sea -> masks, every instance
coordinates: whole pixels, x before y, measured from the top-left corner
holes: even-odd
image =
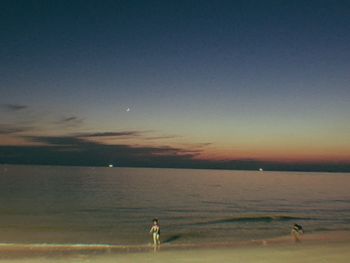
[[[350,230],[350,173],[273,172],[267,171],[238,171],[182,169],[69,167],[0,165],[0,244],[66,244],[145,245],[153,242],[149,231],[153,218],[158,218],[161,229],[161,243],[166,244],[187,244],[229,242],[270,239],[289,235],[294,223],[302,225],[306,234],[339,230]]]

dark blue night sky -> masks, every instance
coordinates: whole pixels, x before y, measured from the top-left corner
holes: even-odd
[[[103,165],[112,162],[125,166],[255,169],[262,165],[278,170],[315,170],[350,171],[350,87],[350,1],[1,1],[0,16],[1,39],[0,46],[0,163],[84,165]]]

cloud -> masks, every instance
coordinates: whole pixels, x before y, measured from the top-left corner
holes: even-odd
[[[0,146],[0,163],[19,164],[66,165],[93,166],[105,166],[111,163],[116,166],[129,167],[148,167],[171,168],[187,168],[241,170],[257,170],[262,167],[266,170],[278,170],[311,171],[350,172],[350,161],[338,164],[330,163],[292,163],[266,162],[253,159],[221,160],[206,160],[200,159],[201,149],[187,148],[181,148],[166,146],[140,146],[120,144],[116,145],[109,145],[74,136],[26,136],[25,138],[34,142],[39,142],[45,144],[44,146]]]
[[[65,126],[70,127],[80,126],[84,121],[83,119],[76,116],[68,116],[70,117],[66,117],[62,118],[56,122],[57,124]]]
[[[181,136],[171,135],[165,135],[163,136],[156,136],[146,137],[143,139],[148,140],[156,140],[169,139],[173,139],[178,138]]]
[[[139,131],[105,132],[78,134],[66,136],[26,136],[16,134],[32,129],[29,127],[18,127],[4,124],[0,125],[0,134],[13,134],[34,143],[40,143],[40,145],[12,146],[0,146],[0,163],[15,164],[24,164],[93,166],[105,166],[111,163],[116,166],[131,167],[185,168],[212,169],[241,170],[258,170],[261,166],[264,170],[271,171],[317,171],[340,172],[350,172],[350,160],[337,163],[331,162],[297,163],[285,163],[277,161],[271,162],[252,159],[216,160],[202,158],[205,148],[212,143],[201,143],[187,144],[177,147],[155,144],[150,146],[126,144],[107,144],[103,142],[89,140],[93,137],[123,136],[140,136],[145,132]]]
[[[79,119],[77,117],[73,116],[71,117],[69,117],[62,119],[62,122],[69,122],[76,121]]]
[[[82,146],[88,144],[97,144],[89,141],[72,136],[24,136],[24,138],[33,142],[36,142],[43,143],[49,146],[68,146],[66,147],[73,146]]]
[[[20,127],[9,125],[4,124],[0,124],[0,134],[5,135],[17,134],[18,133],[25,132],[32,129],[31,127]]]
[[[97,142],[90,141],[86,139],[73,136],[56,136],[52,137],[46,136],[35,136],[31,137],[27,136],[25,138],[33,142],[39,142],[45,144],[44,146],[0,146],[0,163],[46,164],[67,165],[105,166],[109,163],[122,166],[149,167],[189,167],[199,152],[179,148],[164,146],[138,146],[118,144],[119,145],[109,145]]]
[[[212,145],[212,143],[208,142],[206,143],[194,143],[190,145],[194,148],[202,148]]]
[[[23,110],[28,108],[28,106],[27,105],[15,104],[3,104],[2,107],[3,108],[7,110],[8,111],[12,111],[14,112]]]
[[[138,155],[145,152],[148,154],[155,156],[164,155],[172,155],[176,156],[183,155],[196,155],[198,152],[198,150],[175,148],[177,147],[163,146],[156,146],[152,147],[148,146],[143,146],[119,144],[120,145],[110,144],[105,144],[101,142],[92,141],[76,136],[25,136],[24,138],[33,142],[46,144],[47,146],[56,147],[63,147],[72,148],[83,151],[87,149],[95,149],[97,148],[106,150],[121,149],[125,150],[126,148],[131,149]],[[125,152],[126,155],[129,152]]]
[[[139,136],[143,134],[143,132],[137,131],[121,131],[119,132],[106,132],[88,133],[84,133],[77,136],[84,138],[95,137],[130,137]]]

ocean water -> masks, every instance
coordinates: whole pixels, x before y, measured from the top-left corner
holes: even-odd
[[[302,224],[307,233],[316,233],[321,231],[350,230],[350,174],[330,173],[273,172],[165,169],[69,167],[0,165],[0,243],[90,244],[141,245],[151,243],[151,237],[148,232],[153,218],[157,217],[160,221],[162,242],[175,244],[229,242],[272,238],[289,235],[291,227],[294,223]]]

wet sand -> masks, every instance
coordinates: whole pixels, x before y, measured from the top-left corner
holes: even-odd
[[[136,262],[165,262],[169,263],[174,262],[242,262],[253,263],[257,262],[261,263],[266,262],[272,263],[317,262],[349,262],[350,254],[350,232],[334,232],[332,233],[314,234],[306,235],[301,243],[295,243],[291,241],[290,237],[285,237],[267,240],[258,240],[246,242],[203,244],[183,244],[173,245],[169,244],[161,246],[158,251],[154,251],[153,247],[149,245],[135,246],[88,245],[42,245],[0,244],[0,261],[16,263],[19,262],[50,262],[54,263],[65,262],[123,262],[127,263]]]

